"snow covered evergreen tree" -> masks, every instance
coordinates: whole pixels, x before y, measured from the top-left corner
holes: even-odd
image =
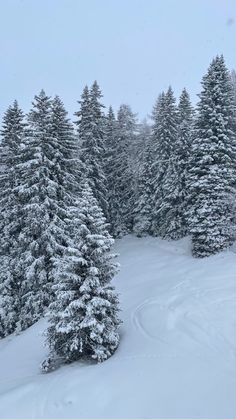
[[[139,237],[151,234],[151,230],[153,213],[153,195],[152,170],[153,156],[151,150],[149,142],[144,149],[142,158],[141,167],[141,171],[138,178],[138,183],[136,199],[134,210],[134,225],[133,230],[135,234]]]
[[[113,177],[115,193],[115,199],[113,202],[112,224],[113,226],[112,231],[113,237],[120,237],[132,231],[133,225],[134,191],[134,181],[130,153],[135,136],[136,120],[135,116],[128,105],[121,105],[121,106],[118,112],[117,121],[117,137],[114,152],[115,156],[113,168]]]
[[[53,160],[57,152],[54,139],[51,132],[51,100],[42,90],[33,103],[33,107],[28,117],[29,128],[24,143],[24,147],[21,153],[18,169],[21,174],[21,183],[17,190],[18,203],[20,210],[20,233],[18,239],[18,250],[21,258],[16,263],[16,268],[20,275],[21,311],[18,328],[23,330],[40,318],[51,300],[51,286],[53,282],[53,272],[55,251],[60,248],[55,239],[52,226],[57,215],[58,184],[53,176],[54,166]]]
[[[19,160],[19,153],[22,146],[25,127],[24,116],[22,111],[19,107],[16,100],[8,109],[3,117],[2,138],[0,149],[0,225],[1,229],[0,242],[0,263],[1,267],[0,272],[0,337],[5,336],[13,332],[16,326],[20,313],[19,275],[15,268],[15,264],[19,257],[17,242],[17,237],[20,229],[19,222],[19,212],[18,203],[16,198],[15,189],[20,184],[20,174],[17,168]]]
[[[78,141],[75,136],[74,130],[72,124],[68,118],[67,112],[61,99],[57,96],[52,100],[51,107],[51,133],[54,139],[55,154],[53,162],[56,167],[56,171],[55,171],[59,188],[59,192],[58,198],[61,207],[67,208],[73,201],[78,192],[80,183],[82,178],[82,173],[85,170],[78,156],[79,147],[78,146]]]
[[[187,181],[187,177],[189,165],[189,161],[191,153],[191,143],[193,131],[194,113],[193,108],[191,104],[189,95],[186,89],[183,89],[180,98],[178,108],[178,128],[177,132],[176,155],[176,159],[178,175],[179,183],[179,196],[180,200],[179,204],[179,208],[181,220],[181,231],[179,235],[180,237],[186,235],[188,230],[187,221],[187,204],[188,200]]]
[[[234,99],[235,104],[236,102],[236,72],[234,69],[231,73],[231,78],[233,87]]]
[[[180,185],[178,173],[177,151],[177,136],[178,118],[173,91],[171,86],[166,93],[161,95],[158,100],[154,109],[153,116],[154,119],[152,143],[154,160],[152,169],[153,173],[154,206],[153,215],[153,223],[152,228],[153,234],[168,239],[176,239],[182,236],[182,225],[180,203]]]
[[[117,200],[115,184],[114,179],[114,166],[116,159],[116,152],[117,130],[117,124],[114,112],[111,106],[109,108],[105,123],[105,162],[104,166],[107,185],[107,220],[109,224],[109,231],[113,234],[115,230],[114,218],[117,210]]]
[[[12,259],[13,268],[17,275],[17,281],[19,289],[20,311],[16,326],[18,330],[24,329],[32,324],[42,316],[53,296],[52,287],[55,277],[54,270],[57,259],[63,256],[64,250],[68,243],[65,219],[67,218],[66,205],[70,204],[70,195],[69,188],[73,186],[71,170],[67,176],[68,167],[72,165],[74,156],[72,157],[75,143],[72,135],[71,128],[60,100],[56,98],[52,103],[49,97],[42,90],[33,103],[33,107],[28,117],[28,126],[23,145],[18,156],[18,163],[16,169],[20,176],[20,181],[14,189],[18,205],[17,232],[17,251],[18,257]]]
[[[231,80],[233,89],[234,101],[235,108],[234,117],[233,129],[235,133],[236,136],[236,72],[234,69],[231,73]]]
[[[190,161],[189,180],[190,205],[189,214],[190,231],[192,235],[193,255],[197,257],[204,257],[218,252],[230,246],[234,238],[234,230],[232,223],[234,212],[232,203],[235,198],[235,158],[236,144],[235,135],[232,129],[235,109],[233,91],[229,73],[226,67],[223,56],[217,56],[211,63],[207,72],[202,81],[202,89],[199,102],[192,149],[192,157]]]
[[[134,221],[133,232],[139,237],[152,233],[151,232],[153,202],[152,167],[153,160],[151,144],[151,128],[144,119],[144,122],[139,126],[136,143],[136,152],[134,166],[134,182],[135,186],[134,190],[135,194],[135,201],[133,213],[134,215]]]
[[[80,158],[86,169],[88,181],[94,195],[103,211],[105,216],[107,216],[107,191],[106,178],[104,172],[105,146],[105,125],[103,111],[104,106],[101,104],[100,100],[102,96],[100,89],[96,81],[95,81],[90,90],[86,86],[81,97],[80,106],[81,106],[80,111],[76,113],[78,119],[76,122],[78,129],[80,145]]]
[[[117,268],[113,261],[113,256],[110,252],[113,242],[107,230],[104,217],[88,184],[85,183],[75,208],[71,208],[71,225],[76,234],[76,239],[68,249],[65,256],[59,264],[57,276],[59,280],[54,287],[56,298],[50,306],[51,317],[49,327],[47,331],[47,340],[50,350],[50,356],[42,365],[43,371],[48,371],[54,367],[57,357],[62,358],[68,363],[82,358],[93,359],[99,362],[104,361],[113,354],[119,343],[118,327],[120,323],[118,316],[118,299],[111,282]]]

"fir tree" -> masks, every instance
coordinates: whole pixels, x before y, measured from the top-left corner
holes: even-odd
[[[181,220],[181,230],[179,235],[180,237],[186,235],[188,230],[187,221],[187,198],[188,194],[187,187],[187,176],[189,165],[189,161],[191,153],[191,145],[192,135],[194,116],[194,111],[191,104],[189,95],[185,88],[183,90],[180,97],[178,108],[178,129],[177,133],[176,154],[176,158],[177,168],[179,183],[179,208]]]
[[[70,189],[73,185],[72,172],[67,169],[73,165],[72,153],[75,149],[75,144],[70,125],[66,117],[66,113],[58,97],[53,102],[42,90],[33,103],[33,107],[28,117],[29,128],[24,139],[24,146],[21,151],[17,168],[21,177],[21,182],[15,189],[19,210],[19,231],[17,243],[19,258],[13,262],[19,278],[21,308],[17,328],[24,329],[40,318],[53,297],[52,287],[55,277],[55,266],[58,258],[61,258],[68,243],[66,224],[67,215],[67,205],[71,205]]]
[[[154,199],[153,222],[152,230],[153,234],[168,239],[176,239],[182,236],[181,230],[180,197],[180,187],[177,164],[177,133],[178,119],[174,96],[171,86],[166,94],[162,94],[159,98],[153,112],[154,123],[153,130],[153,155],[155,159],[153,163],[153,181]]]
[[[232,225],[233,213],[233,202],[235,194],[235,135],[232,130],[233,124],[233,118],[235,110],[232,86],[229,73],[225,65],[223,56],[217,56],[211,63],[207,73],[203,78],[197,117],[195,126],[189,174],[189,202],[190,206],[189,213],[189,222],[193,245],[193,255],[199,257],[209,256],[230,246],[234,237],[234,230]]]
[[[78,192],[79,186],[84,168],[78,156],[79,149],[77,140],[75,136],[73,127],[69,119],[62,100],[57,96],[52,100],[51,107],[51,133],[54,139],[55,145],[54,164],[55,168],[54,172],[56,175],[59,188],[59,194],[58,199],[63,207],[67,208],[67,203],[69,206]]]
[[[20,314],[19,274],[15,268],[15,264],[19,257],[17,242],[20,227],[19,224],[19,210],[15,192],[15,188],[20,184],[20,174],[17,168],[20,150],[22,146],[25,129],[24,115],[16,100],[8,109],[3,117],[2,140],[0,148],[0,161],[1,165],[0,176],[0,222],[1,226],[0,247],[0,262],[1,266],[0,275],[0,292],[1,296],[0,307],[0,336],[5,336],[14,331]]]
[[[24,143],[24,147],[20,156],[20,161],[18,169],[21,174],[21,183],[17,191],[17,195],[20,209],[20,219],[21,227],[18,242],[18,248],[21,256],[16,267],[20,274],[21,310],[21,316],[19,320],[19,328],[24,329],[32,324],[42,316],[45,308],[49,304],[51,293],[51,286],[53,282],[53,272],[55,249],[57,245],[53,236],[52,225],[57,215],[58,185],[52,175],[54,168],[53,159],[57,152],[54,143],[54,139],[51,133],[51,100],[42,90],[33,103],[33,107],[28,117],[29,128]]]
[[[133,230],[135,234],[139,237],[151,234],[152,219],[153,213],[153,198],[152,169],[153,157],[150,146],[149,141],[142,154],[142,160],[140,165],[141,167],[138,179],[137,193],[134,212],[134,225]]]
[[[112,107],[110,107],[106,118],[105,125],[105,152],[106,150],[105,159],[105,166],[104,164],[107,187],[107,220],[109,224],[109,230],[112,234],[115,230],[114,217],[116,213],[116,191],[114,179],[114,166],[116,158],[116,152],[117,130],[117,122]]]
[[[104,173],[105,145],[105,127],[103,111],[103,106],[100,102],[102,95],[100,90],[96,81],[95,81],[90,90],[86,86],[81,97],[80,105],[81,107],[80,111],[75,114],[79,117],[77,121],[80,145],[80,158],[85,167],[88,181],[93,193],[102,209],[105,216],[107,216],[107,193],[106,178]]]
[[[89,186],[85,183],[75,208],[71,208],[71,221],[73,230],[77,232],[76,239],[68,249],[66,254],[58,266],[57,278],[59,279],[58,283],[54,286],[56,298],[50,307],[50,323],[47,333],[47,341],[51,351],[50,356],[42,365],[43,370],[47,371],[53,368],[58,357],[63,359],[68,363],[82,358],[91,359],[101,362],[111,356],[118,346],[119,340],[117,329],[120,323],[118,316],[118,299],[110,283],[116,271],[116,264],[112,261],[113,256],[110,252],[113,241],[107,231],[104,217]]]
[[[234,115],[233,129],[236,136],[236,72],[234,69],[231,73],[231,80],[233,89],[234,103],[235,108]]]
[[[116,237],[120,237],[132,231],[133,225],[134,191],[134,182],[130,152],[135,136],[136,121],[134,115],[129,106],[122,104],[118,112],[117,121],[117,136],[115,150],[114,149],[115,156],[113,168],[113,178],[115,191],[115,195],[113,203],[113,225],[112,234]]]
[[[234,97],[234,101],[236,105],[236,72],[234,69],[231,73],[231,78],[233,89]]]

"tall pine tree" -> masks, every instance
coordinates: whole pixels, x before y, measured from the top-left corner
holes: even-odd
[[[139,237],[146,235],[151,233],[153,196],[152,179],[152,167],[153,159],[151,145],[151,127],[147,123],[145,119],[144,121],[139,127],[136,144],[136,154],[134,175],[135,193],[135,201],[133,215],[134,213],[134,221],[133,232]]]
[[[25,125],[23,112],[19,107],[16,100],[8,109],[3,117],[2,138],[0,149],[0,225],[1,229],[0,244],[0,263],[1,267],[0,274],[0,336],[6,336],[15,330],[20,315],[21,301],[19,273],[16,266],[19,256],[17,239],[21,228],[19,214],[19,208],[16,193],[16,189],[20,183],[20,174],[18,169],[19,157],[20,152],[23,145],[23,139],[25,131]]]
[[[78,119],[76,122],[78,129],[80,148],[80,158],[85,167],[88,181],[93,193],[97,200],[105,216],[107,216],[107,190],[106,179],[104,171],[105,149],[105,120],[103,112],[104,107],[101,103],[100,100],[102,96],[100,89],[96,81],[95,81],[90,90],[86,86],[81,97],[80,106],[80,111],[76,113]]]
[[[171,86],[166,93],[161,95],[158,100],[154,109],[153,116],[154,120],[152,140],[153,154],[154,160],[152,169],[153,173],[154,206],[153,213],[153,224],[152,228],[153,234],[166,239],[176,239],[182,236],[181,212],[180,209],[180,187],[178,174],[177,143],[177,134],[178,118],[173,91]]]
[[[211,63],[207,72],[202,81],[202,91],[199,96],[198,111],[195,127],[189,173],[189,222],[193,245],[193,255],[199,257],[209,256],[230,246],[234,237],[234,231],[232,223],[233,217],[233,202],[235,198],[235,158],[236,144],[235,135],[232,129],[235,109],[234,98],[230,76],[225,64],[223,56],[217,56]]]
[[[179,186],[179,209],[181,220],[181,229],[179,233],[179,237],[186,235],[188,231],[187,213],[188,197],[187,180],[189,165],[189,160],[191,156],[191,144],[193,133],[194,112],[193,108],[191,104],[189,95],[186,89],[183,89],[180,98],[178,106],[178,128],[177,133],[176,156],[177,170],[178,174]]]
[[[21,180],[15,185],[14,192],[17,201],[16,240],[17,254],[11,258],[12,270],[17,274],[18,294],[20,308],[15,328],[19,330],[24,329],[40,318],[53,297],[52,287],[55,277],[55,268],[57,259],[62,257],[69,242],[66,220],[68,216],[67,207],[73,201],[71,197],[73,185],[76,185],[76,180],[72,170],[76,148],[71,126],[67,119],[65,111],[59,97],[53,101],[43,91],[35,98],[32,109],[28,117],[28,126],[24,138],[23,145],[19,151],[17,158],[16,172]]]
[[[109,224],[109,231],[114,235],[115,227],[115,216],[117,209],[117,202],[116,189],[114,179],[114,166],[116,159],[116,152],[117,130],[117,123],[113,109],[110,106],[106,117],[105,124],[105,159],[104,163],[105,173],[107,185],[107,220]]]
[[[133,225],[133,217],[134,201],[135,197],[134,192],[134,175],[132,166],[131,153],[133,143],[135,136],[136,122],[136,118],[130,107],[127,105],[121,105],[118,112],[117,119],[117,132],[116,143],[114,151],[115,155],[113,167],[113,177],[115,192],[115,198],[113,202],[113,225],[112,234],[116,237],[120,237],[132,231]]]

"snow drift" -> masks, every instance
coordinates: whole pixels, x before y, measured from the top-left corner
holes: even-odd
[[[189,243],[186,239],[176,242],[168,242],[153,238],[140,239],[129,236],[117,242],[116,249],[120,254],[121,271],[114,281],[120,294],[122,309],[121,343],[115,354],[107,361],[99,365],[80,362],[65,366],[49,374],[40,374],[39,365],[48,351],[43,346],[42,333],[46,326],[46,321],[42,320],[20,335],[9,337],[0,341],[0,418],[7,419],[236,419],[236,255],[232,252],[225,252],[203,260],[195,260],[190,256]]]

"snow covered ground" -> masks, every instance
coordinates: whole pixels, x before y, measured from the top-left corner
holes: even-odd
[[[204,260],[195,260],[190,256],[188,239],[170,243],[153,238],[139,239],[131,236],[118,241],[116,246],[120,256],[121,270],[115,281],[121,298],[123,325],[121,329],[121,340],[120,347],[112,358],[100,365],[77,363],[65,366],[50,374],[41,374],[38,367],[47,352],[43,345],[43,339],[41,334],[45,327],[44,319],[20,335],[0,341],[0,419],[236,419],[236,253],[226,252]]]

